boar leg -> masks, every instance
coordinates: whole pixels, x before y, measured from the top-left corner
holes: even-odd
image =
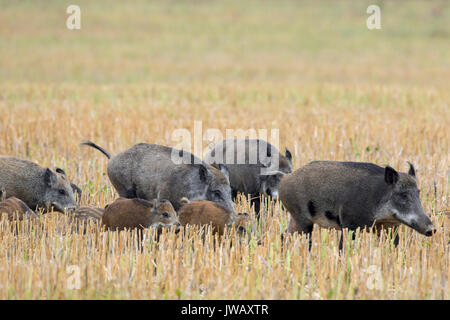
[[[237,190],[233,188],[232,189],[232,200],[235,201],[236,201],[238,194],[238,190]]]
[[[398,235],[399,227],[397,226],[393,227],[392,228],[392,235],[394,235],[395,233],[395,237],[393,241],[395,247],[397,247],[399,243],[399,233]]]
[[[257,194],[251,194],[251,206],[254,206],[255,211],[255,215],[258,220],[260,216],[261,204],[261,197],[259,193]]]
[[[308,238],[309,242],[309,250],[311,250],[312,244],[312,240],[311,235],[313,228],[313,223],[308,220],[304,220],[300,223],[295,220],[291,215],[289,223],[285,232],[286,233],[293,233],[306,234]],[[282,233],[281,237],[284,241],[284,237]]]
[[[343,248],[343,236],[342,232],[341,232],[339,244],[339,250],[340,252]],[[356,238],[356,235],[354,231],[352,234],[352,240],[353,242]]]

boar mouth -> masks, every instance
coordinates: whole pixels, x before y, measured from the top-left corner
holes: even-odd
[[[77,206],[70,206],[64,207],[56,203],[51,203],[50,206],[51,209],[53,206],[54,211],[57,211],[63,213],[67,213],[71,212],[77,208]]]
[[[175,232],[176,235],[180,230],[180,225],[178,224],[164,224],[159,222],[152,225],[150,226],[154,228],[159,232],[160,232],[165,228],[171,229],[172,227],[176,227]]]

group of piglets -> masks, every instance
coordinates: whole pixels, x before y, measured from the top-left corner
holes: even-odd
[[[92,220],[104,226],[109,230],[117,230],[155,228],[160,231],[164,228],[174,227],[177,232],[181,226],[192,225],[210,225],[213,232],[222,235],[226,227],[236,226],[237,232],[241,234],[245,232],[250,221],[250,216],[245,213],[236,214],[235,212],[209,200],[189,201],[185,196],[177,203],[180,208],[178,214],[169,200],[161,199],[148,200],[137,198],[119,198],[104,208],[99,208],[91,206],[78,206],[75,196],[81,197],[81,190],[69,181],[64,171],[58,168],[54,171],[48,168],[44,168],[32,162],[14,157],[0,156],[0,163],[3,168],[0,182],[3,187],[0,194],[0,216],[6,215],[9,221],[39,219],[39,212],[57,211],[64,212],[72,218],[78,221],[85,221]],[[7,192],[12,196],[7,198]]]

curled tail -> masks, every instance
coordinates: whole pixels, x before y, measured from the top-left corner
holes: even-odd
[[[87,140],[80,143],[80,145],[84,145],[92,147],[100,151],[101,152],[109,159],[111,158],[111,156],[106,150],[92,142]]]

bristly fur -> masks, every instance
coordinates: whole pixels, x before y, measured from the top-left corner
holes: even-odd
[[[177,155],[182,151],[168,147],[154,144],[140,143],[112,157],[107,151],[90,141],[84,141],[83,145],[94,147],[110,158],[107,171],[111,182],[121,197],[132,198],[136,197],[151,201],[156,198],[164,198],[169,200],[177,211],[180,207],[179,198],[184,197],[191,199],[206,199],[218,202],[229,209],[233,209],[233,203],[231,197],[231,191],[228,179],[223,172],[205,164],[201,159],[185,151],[181,152],[193,162],[186,164],[182,163],[178,164],[173,161],[173,157]],[[220,192],[220,197],[215,197],[216,192]]]

